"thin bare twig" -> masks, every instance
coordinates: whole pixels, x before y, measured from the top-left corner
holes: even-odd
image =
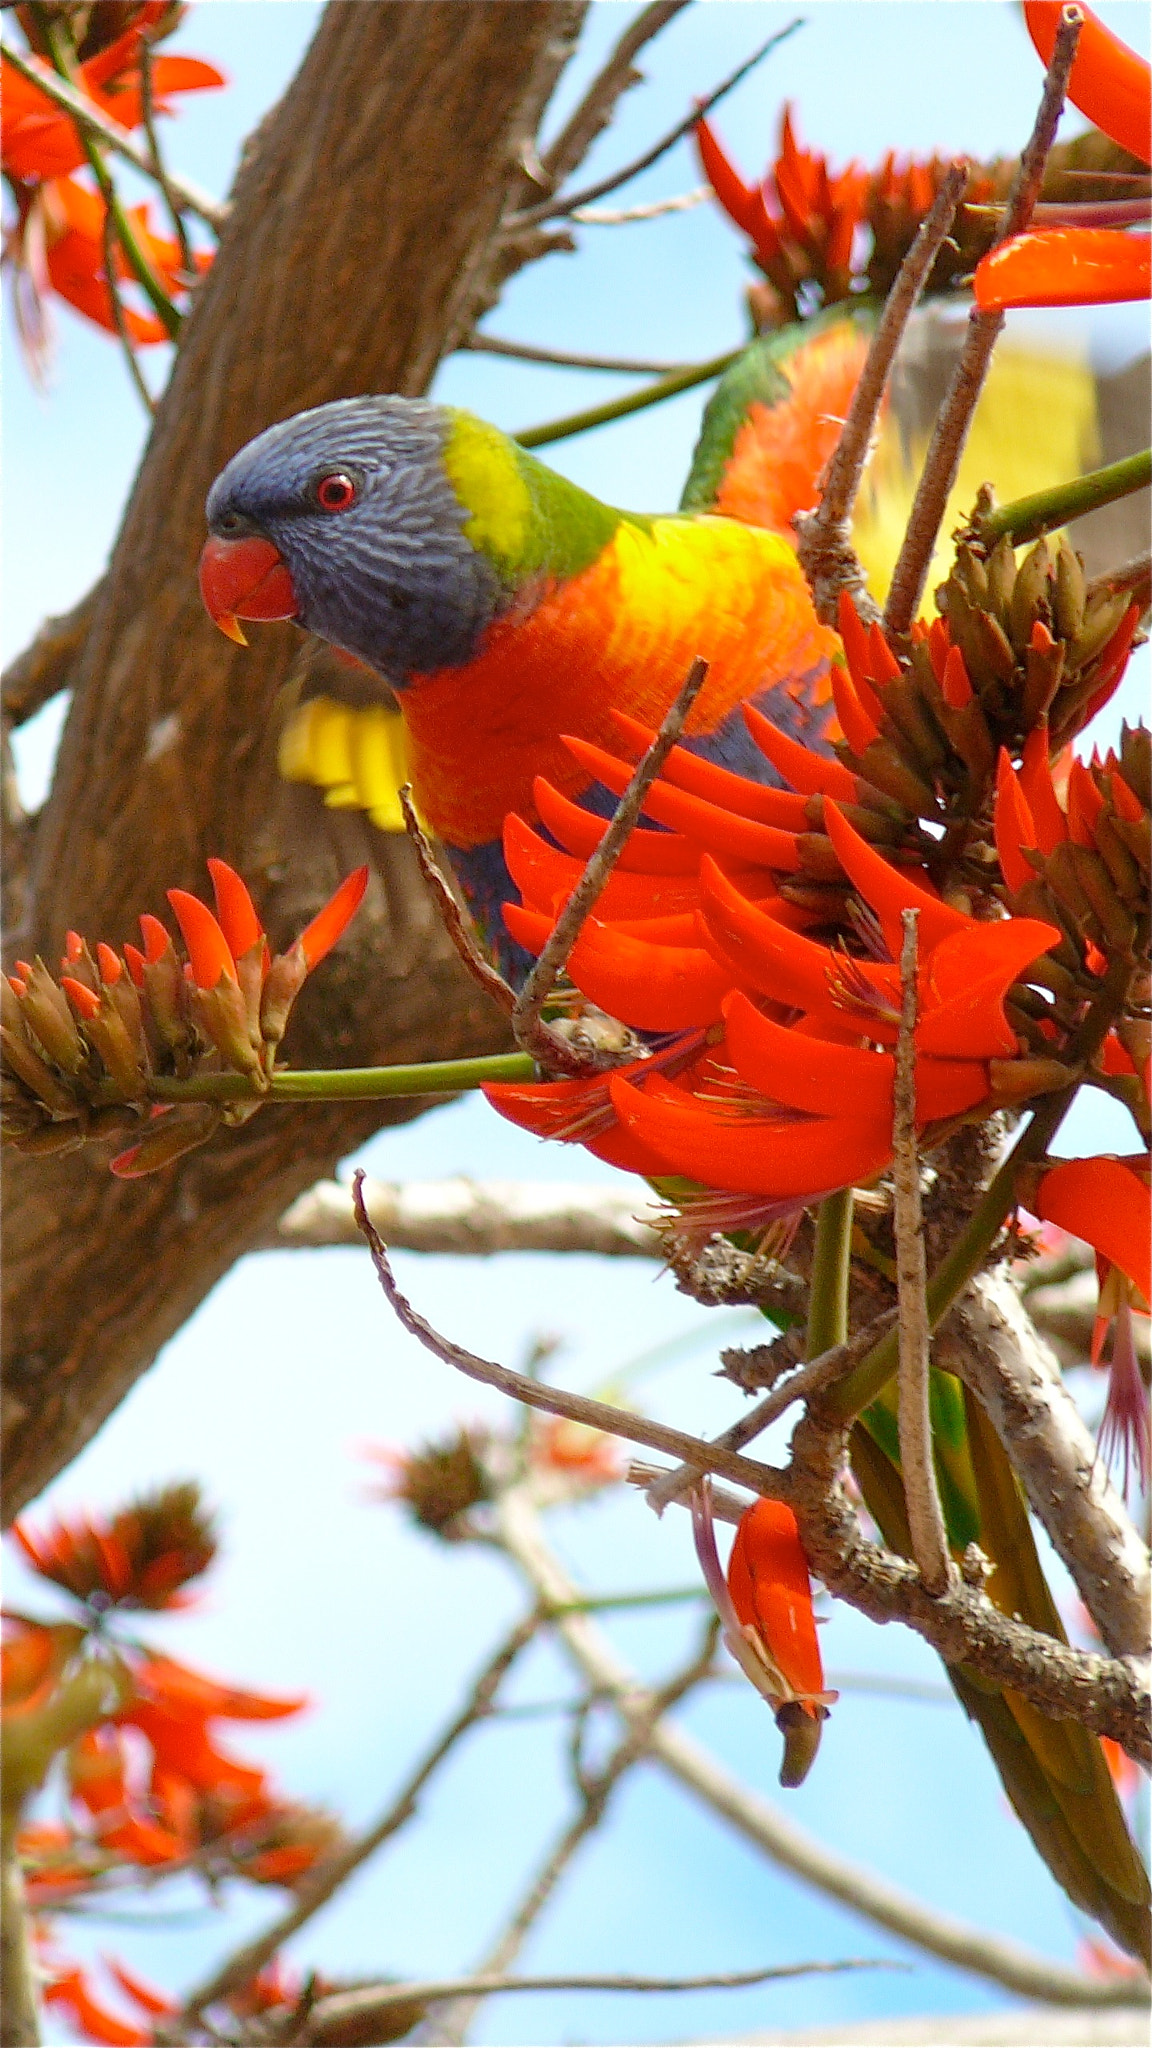
[[[145,381],[127,325],[115,267],[116,239],[112,208],[106,203],[102,231],[103,261],[113,324],[124,355],[132,382],[142,403],[150,418],[155,418],[156,403]]]
[[[82,94],[37,59],[26,55],[8,42],[2,42],[0,48],[5,62],[10,63],[16,72],[43,92],[47,98],[70,114],[82,130],[97,138],[147,176],[155,176],[149,152],[138,144],[129,132],[103,114]],[[188,179],[170,171],[165,173],[168,189],[177,204],[202,219],[219,235],[229,216],[229,206],[214,199]]]
[[[689,0],[653,0],[624,31],[571,116],[540,158],[540,175],[551,192],[577,169],[595,140],[610,121],[620,97],[643,76],[634,68],[633,59],[687,4]]]
[[[476,1678],[459,1713],[441,1734],[379,1819],[302,1881],[292,1906],[261,1934],[232,1954],[206,1981],[187,1996],[183,2018],[192,2017],[249,1982],[293,1933],[315,1914],[358,1867],[415,1814],[418,1795],[459,1739],[488,1714],[497,1691],[511,1665],[540,1629],[544,1617],[535,1610],[517,1624]]]
[[[659,1259],[662,1251],[653,1223],[638,1212],[637,1194],[586,1184],[476,1181],[460,1176],[438,1181],[397,1183],[368,1180],[365,1185],[366,1204],[382,1237],[395,1250],[485,1258],[505,1251],[594,1254],[601,1257]],[[335,1181],[321,1181],[296,1200],[280,1219],[265,1248],[361,1244],[350,1188]]]
[[[619,1407],[546,1384],[482,1358],[438,1334],[412,1306],[397,1286],[384,1246],[367,1213],[362,1194],[363,1172],[356,1172],[353,1185],[358,1223],[369,1247],[380,1284],[401,1324],[439,1359],[473,1379],[493,1387],[529,1407],[555,1414],[692,1463],[701,1471],[716,1471],[755,1492],[775,1496],[780,1475],[772,1468],[715,1447],[684,1433]]]
[[[686,1732],[663,1717],[652,1729],[649,1745],[652,1757],[756,1849],[812,1886],[897,1935],[952,1964],[998,1982],[1018,1995],[1066,2005],[1130,2005],[1144,2002],[1144,1985],[1092,1979],[1008,1940],[930,1907],[866,1868],[834,1853],[729,1771]],[[626,1719],[643,1718],[651,1696],[587,1613],[570,1613],[554,1624],[556,1633],[587,1684],[610,1702]],[[529,1498],[522,1488],[504,1497],[498,1508],[502,1545],[524,1572],[541,1602],[556,1608],[574,1601],[578,1591],[548,1546]]]
[[[590,1777],[577,1767],[576,1776],[581,1798],[580,1810],[562,1832],[542,1862],[485,1961],[483,1972],[495,1974],[508,1970],[582,1842],[600,1825],[619,1781],[647,1754],[654,1724],[712,1670],[717,1638],[717,1618],[711,1617],[706,1627],[700,1651],[658,1692],[651,1695],[648,1713],[627,1722],[624,1736],[600,1770]],[[438,2016],[435,2026],[436,2048],[453,2048],[464,2041],[481,2000],[481,1994],[473,1994]],[[544,1610],[545,1600],[538,1587],[532,1587]],[[497,1542],[501,1541],[502,1518],[498,1518]],[[508,1552],[511,1563],[521,1563],[513,1552]]]
[[[579,207],[572,213],[571,218],[580,224],[612,226],[646,221],[694,209],[712,196],[711,186],[705,185],[666,198],[625,208]]]
[[[408,836],[413,846],[419,867],[436,903],[444,927],[458,955],[472,977],[507,1015],[512,1015],[516,1005],[516,994],[480,950],[451,889],[437,862],[431,845],[416,815],[410,785],[404,784],[398,793]]]
[[[523,1049],[533,1053],[545,1004],[587,918],[604,889],[625,844],[639,818],[645,796],[680,735],[685,720],[706,679],[709,665],[702,657],[696,657],[653,742],[638,763],[601,842],[589,860],[579,883],[566,903],[517,1000],[512,1017],[514,1036]]]
[[[957,472],[971,421],[1004,320],[1003,312],[972,310],[965,342],[935,426],[901,549],[893,574],[884,618],[890,634],[906,636],[918,606],[949,494]],[[1078,7],[1066,6],[1063,11],[1034,127],[1014,180],[1000,242],[1020,233],[1028,224],[1042,184],[1047,159],[1055,137],[1083,18]]]
[[[813,513],[799,517],[795,523],[799,537],[798,558],[811,588],[817,616],[826,624],[835,624],[840,590],[851,590],[865,625],[881,616],[866,590],[864,573],[851,541],[851,517],[897,350],[939,252],[948,235],[970,174],[966,160],[952,163],[931,210],[900,267],[872,342],[824,483],[819,505]]]
[[[544,348],[508,340],[485,333],[474,333],[460,343],[460,350],[485,353],[552,366],[577,368],[600,371],[657,376],[674,375],[691,367],[688,363],[588,355]]]
[[[898,1389],[898,1428],[902,1479],[914,1557],[928,1592],[941,1594],[948,1586],[951,1574],[945,1529],[935,1478],[929,1408],[930,1336],[926,1299],[927,1271],[921,1209],[920,1166],[916,1140],[915,1050],[914,1033],[917,1017],[918,909],[902,911],[903,941],[900,960],[901,1008],[895,1060],[893,1135],[894,1227],[897,1273],[899,1364]]]
[[[860,1329],[848,1342],[830,1348],[792,1374],[714,1441],[720,1446],[733,1450],[742,1449],[798,1400],[802,1400],[824,1387],[862,1358],[895,1318],[895,1310],[887,1310]],[[647,1489],[648,1504],[659,1514],[699,1481],[699,1471],[688,1465],[683,1465],[663,1474]],[[712,1509],[718,1512],[715,1494]]]
[[[525,1977],[488,1973],[467,1977],[421,1981],[332,1994],[317,2001],[309,2014],[309,2039],[320,2047],[330,2039],[345,2039],[353,2024],[367,2026],[387,2019],[397,2008],[428,2005],[449,1996],[467,1997],[478,2002],[484,1997],[515,1992],[584,1991],[663,1993],[747,1987],[771,1981],[872,1969],[907,1970],[912,1966],[883,1958],[851,1958],[842,1960],[804,1962],[756,1970],[681,1977],[649,1977],[595,1973]],[[464,2037],[437,2024],[436,2041],[445,2045]]]
[[[798,18],[764,42],[686,116],[644,153],[608,177],[576,193],[543,201],[506,218],[502,225],[502,235],[516,235],[546,219],[569,216],[575,209],[592,203],[628,182],[655,163],[720,102],[773,49],[789,38],[803,23]]]

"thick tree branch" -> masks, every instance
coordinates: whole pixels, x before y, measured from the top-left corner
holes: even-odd
[[[657,1259],[661,1256],[652,1210],[646,1222],[642,1194],[579,1184],[474,1181],[462,1177],[443,1181],[396,1183],[365,1180],[364,1193],[368,1213],[383,1239],[395,1250],[485,1257],[508,1251],[593,1254],[603,1256]],[[286,1211],[265,1243],[268,1248],[362,1244],[349,1187],[327,1180],[307,1191]]]
[[[1115,1657],[1145,1656],[1149,1649],[1150,1580],[1148,1552],[1111,1483],[1092,1436],[1080,1416],[1048,1346],[1037,1333],[1009,1275],[987,1274],[976,1279],[934,1339],[934,1359],[971,1385],[1011,1457],[1034,1511],[1072,1576],[1104,1642]]]
[[[974,1584],[952,1582],[942,1594],[930,1593],[914,1563],[866,1540],[841,1482],[844,1440],[841,1426],[810,1412],[794,1434],[790,1496],[813,1573],[836,1595],[876,1622],[900,1621],[924,1636],[948,1664],[970,1661],[982,1675],[1011,1688],[1050,1716],[1076,1719],[1099,1734],[1111,1736],[1135,1759],[1152,1765],[1150,1670],[1146,1661],[1103,1657],[1075,1650],[999,1612],[983,1592],[983,1574],[977,1565]]]
[[[366,390],[419,392],[494,288],[496,227],[544,105],[583,16],[582,0],[497,0],[473,9],[445,0],[398,0],[384,8],[329,8],[296,80],[248,148],[216,260],[199,289],[115,551],[71,678],[74,694],[53,790],[37,831],[29,908],[17,950],[57,958],[68,925],[116,942],[131,934],[139,911],[160,909],[167,885],[202,887],[205,855],[220,854],[247,875],[274,942],[300,928],[365,850],[370,827],[325,811],[316,793],[280,784],[271,711],[302,646],[294,627],[269,624],[241,651],[215,632],[200,606],[195,575],[207,488],[231,453],[262,427],[306,407]],[[13,1163],[6,1211],[7,1512],[15,1512],[80,1448],[209,1288],[249,1244],[265,1238],[289,1203],[380,1123],[418,1112],[413,1106],[270,1111],[151,1181],[115,1182],[97,1155]],[[350,939],[304,994],[287,1051],[294,1064],[370,1064],[493,1050],[506,1043],[505,1028],[467,981],[438,928],[406,843],[372,834],[377,883]]]

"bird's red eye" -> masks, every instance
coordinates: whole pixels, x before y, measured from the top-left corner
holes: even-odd
[[[316,487],[316,498],[321,507],[328,511],[339,511],[347,508],[355,502],[357,495],[357,487],[353,479],[344,473],[334,473],[321,478]]]

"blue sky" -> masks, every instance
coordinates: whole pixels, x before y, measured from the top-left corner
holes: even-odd
[[[202,1610],[156,1630],[173,1652],[245,1684],[313,1693],[310,1715],[249,1737],[295,1796],[331,1802],[353,1824],[382,1806],[514,1609],[515,1592],[498,1560],[439,1549],[364,1495],[363,1441],[411,1442],[462,1416],[507,1414],[419,1350],[393,1324],[360,1253],[333,1251],[248,1258],[224,1281],[48,1497],[52,1508],[110,1505],[138,1486],[195,1472],[221,1510],[225,1555]],[[1040,73],[1015,9],[986,0],[920,5],[818,0],[802,29],[728,100],[716,123],[746,171],[761,169],[774,143],[781,101],[795,100],[802,137],[842,161],[902,152],[1014,153],[1031,125]],[[1009,1814],[978,1740],[955,1707],[881,1700],[846,1690],[808,1785],[786,1798],[789,1816],[929,1901],[1070,1960],[1074,1919]],[[804,1956],[900,1953],[897,1945],[781,1877],[646,1768],[573,1872],[523,1958],[525,1968],[731,1969]],[[557,1725],[529,1720],[475,1736],[407,1831],[306,1934],[294,1953],[330,1974],[465,1969],[480,1955],[569,1803]],[[143,443],[143,421],[112,344],[62,311],[53,391],[33,394],[10,346],[4,436],[6,653],[22,647],[44,612],[66,609],[101,571]],[[705,1431],[732,1419],[741,1398],[714,1378],[715,1321],[642,1264],[513,1257],[479,1263],[401,1258],[401,1282],[447,1332],[512,1363],[542,1330],[560,1333],[568,1382],[592,1386],[665,1339],[695,1346],[643,1387],[653,1412]],[[738,237],[710,207],[641,226],[584,229],[577,258],[556,257],[515,280],[487,326],[541,344],[694,360],[738,342],[747,272]],[[1002,1994],[915,1957],[914,1970],[673,2001],[542,1997],[493,2005],[478,2030],[484,2041],[661,2039],[917,2011],[982,2010]],[[226,93],[191,100],[172,129],[172,161],[212,190],[226,191],[242,140],[292,75],[321,11],[303,0],[211,0],[189,12],[177,45],[218,61],[232,81]],[[642,61],[647,77],[587,167],[595,175],[636,152],[793,11],[755,1],[709,0],[678,18]],[[473,1102],[449,1107],[367,1146],[359,1160],[382,1177],[620,1178],[588,1158],[534,1144]],[[651,509],[676,502],[703,401],[699,394],[550,450],[555,466],[612,501]],[[556,1541],[592,1586],[686,1585],[694,1575],[684,1517],[658,1524],[635,1498],[615,1498],[557,1519]],[[459,356],[441,368],[435,392],[517,430],[624,388],[624,380]],[[263,1915],[262,1901],[240,1898],[178,1926],[116,1927],[91,1940],[176,1988]],[[779,1739],[751,1691],[724,1685],[692,1702],[687,1723],[765,1794],[774,1796]],[[933,1679],[940,1667],[918,1640],[836,1609],[823,1634],[827,1666]],[[1143,308],[1025,322],[1115,365],[1145,345]],[[680,1610],[611,1623],[613,1637],[649,1676],[664,1670],[687,1638]],[[636,9],[609,0],[592,8],[584,46],[557,99],[556,119]],[[683,144],[623,196],[654,199],[700,182]],[[60,718],[51,707],[20,740],[28,792],[43,786]],[[566,1686],[558,1664],[541,1652],[515,1682],[519,1698],[553,1698]],[[1099,11],[1133,43],[1146,29],[1145,10],[1124,0]],[[1103,1121],[1073,1133],[1070,1150],[1122,1142]]]

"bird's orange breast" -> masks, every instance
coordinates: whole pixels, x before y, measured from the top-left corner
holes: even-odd
[[[618,708],[652,726],[659,723],[698,654],[710,661],[709,675],[686,724],[688,733],[710,733],[741,700],[772,686],[810,691],[815,673],[817,698],[829,695],[825,671],[839,641],[818,623],[794,553],[779,536],[721,518],[666,518],[642,527],[625,520],[593,566],[543,595],[530,614],[496,622],[478,658],[464,667],[414,679],[400,700],[411,746],[413,786],[420,811],[438,838],[465,849],[497,840],[509,810],[533,820],[532,780],[541,774],[568,795],[580,794],[588,778],[560,743],[566,732],[612,747],[617,739],[608,714]]]

